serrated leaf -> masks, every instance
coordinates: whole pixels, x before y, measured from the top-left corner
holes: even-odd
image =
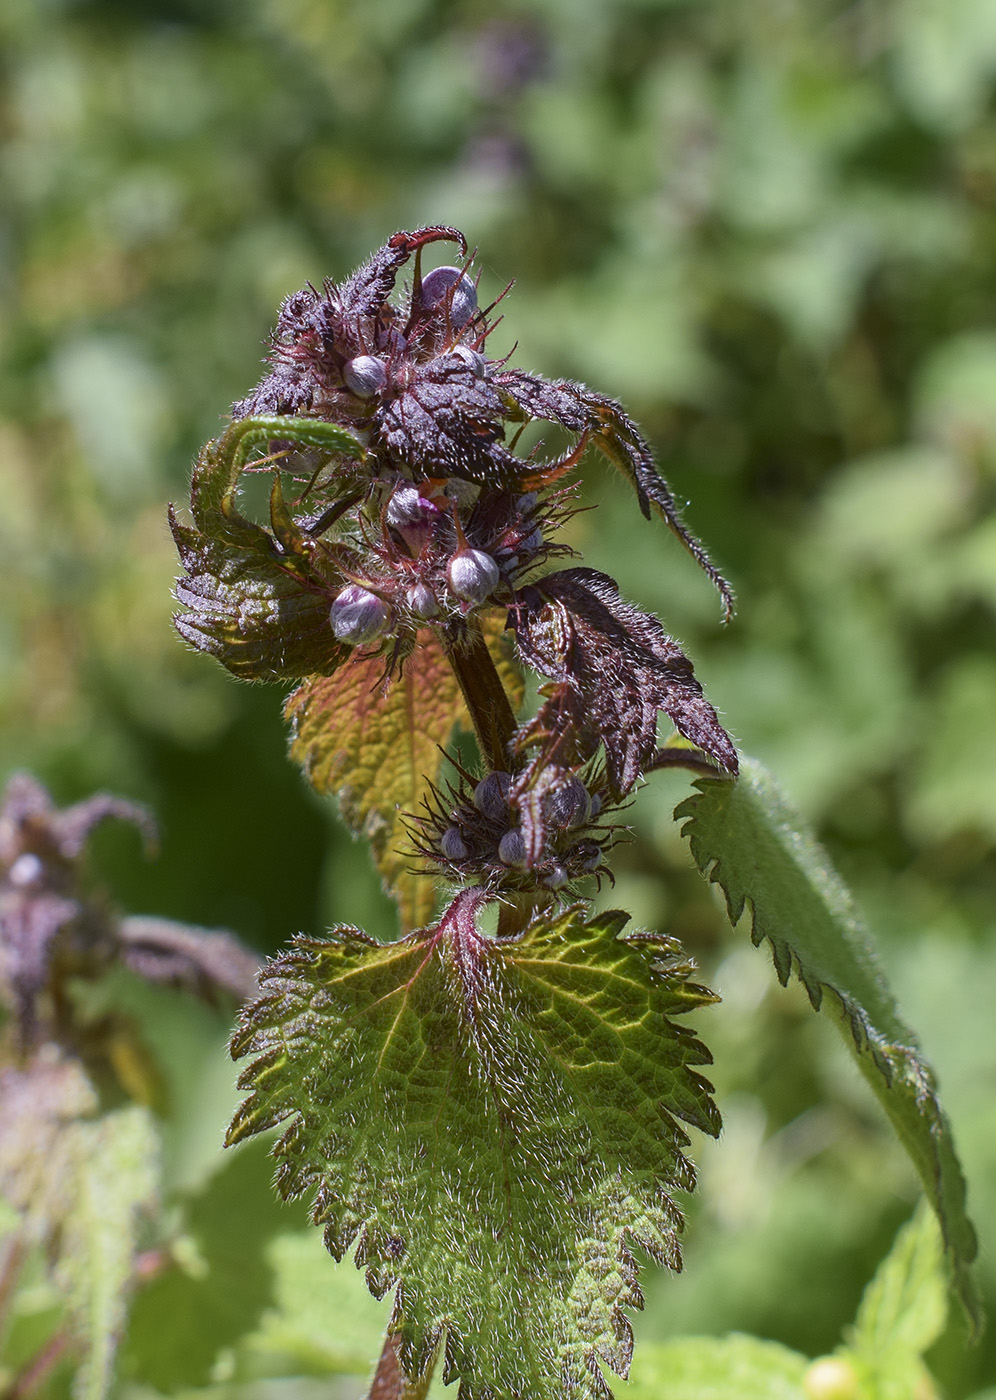
[[[41,1057],[25,1070],[5,1069],[0,1077],[0,1118],[5,1126],[0,1154],[0,1189],[21,1215],[27,1240],[44,1244],[52,1263],[52,1276],[66,1302],[68,1324],[84,1355],[73,1385],[76,1400],[102,1400],[110,1387],[116,1350],[125,1324],[134,1271],[137,1231],[142,1214],[152,1209],[157,1196],[159,1140],[151,1117],[144,1108],[130,1107],[95,1117],[96,1096],[79,1067],[70,1061]]]
[[[342,815],[353,834],[366,837],[387,889],[397,898],[406,929],[428,922],[436,905],[433,881],[410,870],[415,856],[405,853],[404,815],[417,812],[444,760],[440,750],[466,712],[457,679],[433,631],[424,630],[402,673],[384,687],[384,661],[378,657],[358,656],[331,677],[311,677],[289,697],[285,712],[294,727],[291,751],[318,792],[337,795]]]
[[[734,1332],[724,1337],[686,1337],[659,1344],[640,1347],[634,1361],[632,1384],[620,1392],[620,1400],[806,1400],[802,1382],[809,1363],[806,1357],[778,1343]]]
[[[356,929],[338,928],[329,942],[301,938],[264,973],[262,998],[244,1011],[232,1055],[256,1057],[239,1082],[252,1092],[232,1123],[230,1142],[291,1119],[277,1146],[279,1189],[289,1197],[315,1191],[314,1215],[337,1259],[357,1240],[356,1259],[377,1296],[396,1286],[400,1360],[411,1377],[422,1375],[443,1332],[446,1379],[460,1377],[462,1400],[548,1400],[606,1395],[599,1360],[624,1374],[631,1354],[631,1331],[623,1310],[640,1302],[630,1245],[638,1242],[658,1260],[678,1268],[681,1216],[673,1195],[694,1185],[683,1122],[715,1135],[720,1125],[707,1082],[694,1069],[710,1059],[692,1032],[670,1019],[713,999],[693,983],[671,940],[650,935],[619,938],[626,916],[614,911],[586,920],[580,907],[540,918],[516,939],[492,940],[479,933],[474,919],[484,892],[472,889],[459,895],[436,927],[381,946]]]
[[[834,1019],[915,1166],[940,1223],[956,1292],[974,1327],[978,1324],[978,1303],[969,1267],[977,1251],[976,1233],[966,1213],[965,1184],[949,1124],[938,1097],[934,1076],[910,1028],[904,1023],[874,954],[871,938],[850,895],[831,866],[827,856],[760,764],[747,762],[737,782],[697,781],[699,793],[676,808],[698,869],[724,890],[730,920],[735,924],[750,905],[754,945],[769,941],[780,982],[786,984],[793,971],[804,985],[815,1009],[825,1009]]]

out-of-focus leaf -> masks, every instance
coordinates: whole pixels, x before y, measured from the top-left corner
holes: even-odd
[[[977,831],[996,842],[996,661],[988,654],[965,655],[944,675],[932,707],[927,710],[927,732],[911,773],[909,814],[911,825],[921,841],[939,842],[963,832]]]
[[[806,1400],[802,1382],[808,1365],[808,1358],[777,1343],[739,1334],[731,1334],[724,1337],[688,1337],[661,1344],[643,1346],[636,1351],[629,1385],[619,1391],[619,1400]]]
[[[935,1216],[924,1207],[899,1233],[891,1251],[864,1292],[848,1348],[876,1385],[875,1400],[905,1400],[913,1394],[921,1371],[920,1356],[939,1338],[947,1317],[947,1289],[943,1263],[943,1243]]]
[[[77,1400],[103,1400],[111,1383],[116,1350],[126,1322],[129,1296],[134,1280],[134,1259],[139,1220],[155,1203],[158,1184],[158,1137],[147,1110],[133,1106],[95,1117],[96,1097],[81,1070],[72,1062],[44,1056],[22,1071],[10,1067],[0,1072],[0,1191],[21,1214],[26,1241],[43,1244],[52,1261],[53,1277],[66,1301],[68,1325],[83,1354],[73,1387]]]
[[[962,129],[982,115],[996,69],[996,30],[988,0],[904,0],[893,8],[895,45],[891,57],[901,88],[910,108],[920,120],[942,132]]]
[[[273,1303],[273,1272],[266,1253],[276,1233],[305,1224],[300,1214],[281,1204],[272,1191],[270,1166],[262,1150],[252,1147],[229,1155],[223,1167],[198,1194],[184,1198],[183,1235],[172,1243],[174,1264],[148,1282],[136,1298],[120,1368],[123,1378],[133,1379],[169,1395],[184,1387],[206,1385],[220,1350],[234,1346],[257,1326],[264,1309]]]
[[[682,1122],[714,1134],[720,1125],[706,1083],[694,1069],[709,1057],[692,1033],[670,1019],[709,1002],[670,940],[649,935],[619,938],[626,916],[615,911],[586,920],[580,907],[539,919],[518,938],[497,941],[479,934],[474,920],[484,892],[470,889],[457,897],[435,929],[381,946],[356,929],[340,928],[325,942],[301,938],[267,969],[261,999],[244,1011],[232,1054],[256,1057],[239,1082],[251,1092],[229,1130],[236,1141],[290,1119],[277,1148],[279,1189],[288,1197],[316,1191],[315,1215],[337,1259],[358,1239],[356,1259],[378,1297],[396,1285],[401,1364],[413,1378],[423,1373],[444,1331],[445,1378],[461,1377],[463,1394],[538,1400],[605,1396],[597,1359],[625,1373],[632,1345],[625,1309],[639,1298],[630,1246],[637,1241],[660,1261],[677,1268],[680,1215],[673,1194],[694,1184]]]
[[[996,334],[990,331],[969,331],[940,343],[920,369],[915,386],[915,411],[920,431],[947,448],[971,457],[985,450],[991,455],[996,447]]]
[[[269,1243],[266,1256],[274,1277],[273,1304],[264,1314],[259,1327],[246,1341],[245,1348],[271,1371],[272,1363],[283,1362],[304,1373],[368,1375],[376,1362],[388,1316],[387,1306],[372,1297],[356,1271],[332,1267],[318,1231],[280,1234]]]
[[[357,656],[331,677],[311,677],[287,700],[286,713],[293,726],[292,756],[300,762],[316,791],[337,795],[342,816],[354,834],[368,839],[386,887],[398,900],[405,928],[417,927],[431,919],[435,900],[433,881],[409,870],[415,856],[405,854],[404,814],[417,812],[443,762],[441,748],[467,713],[456,677],[433,632],[424,630],[402,673],[384,688],[384,661],[378,657]]]
[[[736,923],[750,904],[752,942],[769,941],[778,977],[784,985],[793,972],[800,978],[815,1009],[824,1009],[845,1033],[845,1040],[913,1162],[940,1222],[956,1292],[974,1327],[978,1322],[978,1303],[969,1267],[977,1252],[976,1235],[965,1209],[965,1185],[949,1125],[938,1098],[934,1078],[911,1030],[904,1023],[875,958],[870,937],[851,898],[824,853],[762,766],[750,761],[736,784],[698,781],[699,793],[676,808],[676,816],[688,819],[683,829],[699,870],[723,889],[731,922]]]

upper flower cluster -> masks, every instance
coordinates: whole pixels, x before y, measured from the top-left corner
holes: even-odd
[[[464,237],[452,228],[435,227],[397,234],[348,280],[302,289],[283,302],[272,341],[269,373],[233,410],[233,425],[200,455],[191,494],[194,529],[171,518],[185,573],[177,588],[181,634],[244,678],[333,677],[350,657],[380,655],[389,679],[425,639],[441,647],[454,668],[491,776],[504,784],[500,801],[481,807],[474,783],[440,804],[440,790],[412,818],[416,846],[440,870],[504,889],[559,888],[599,868],[607,832],[590,805],[618,804],[659,757],[656,732],[660,712],[726,771],[736,772],[736,752],[703,695],[688,660],[655,619],[621,600],[613,580],[582,567],[550,571],[551,561],[572,552],[556,536],[575,508],[572,486],[564,480],[589,445],[598,447],[628,478],[646,515],[655,508],[718,587],[730,612],[731,591],[682,522],[645,441],[619,404],[569,380],[548,381],[487,356],[494,305],[481,308]],[[479,629],[498,608],[515,635],[519,659],[549,682],[539,714],[518,728]],[[573,437],[569,450],[554,460],[516,453],[519,430],[533,418],[557,424]],[[268,528],[247,518],[238,505],[243,473],[273,471]],[[422,248],[443,239],[458,244],[463,263],[421,272]],[[413,274],[407,293],[394,298],[398,273],[410,260]],[[570,807],[579,792],[588,794],[585,812]]]

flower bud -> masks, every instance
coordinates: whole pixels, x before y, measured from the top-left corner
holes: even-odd
[[[505,833],[499,842],[498,851],[499,858],[506,866],[523,867],[526,862],[526,848],[524,839],[521,832],[518,828],[513,828]]]
[[[7,873],[7,877],[10,884],[18,888],[23,888],[40,883],[45,875],[44,866],[40,857],[32,852],[22,852],[12,863]]]
[[[375,640],[386,630],[391,619],[391,609],[378,597],[366,589],[355,585],[348,585],[339,594],[332,605],[330,618],[335,637],[351,646],[358,646]]]
[[[542,882],[546,888],[553,890],[559,890],[567,884],[569,877],[565,867],[558,863],[553,863],[544,877]]]
[[[439,612],[439,605],[433,590],[427,585],[423,583],[418,583],[411,586],[406,592],[406,601],[412,613],[418,618],[427,619],[437,616]]]
[[[440,514],[438,507],[431,501],[421,496],[417,488],[410,486],[402,486],[394,491],[386,507],[385,516],[388,525],[397,528],[433,522]]]
[[[444,831],[440,840],[440,849],[444,857],[448,860],[455,862],[465,859],[469,853],[459,829],[455,826],[451,826]]]
[[[472,373],[478,378],[484,378],[486,371],[486,361],[483,355],[469,347],[458,343],[451,348],[450,355],[461,360]]]
[[[353,394],[361,398],[370,398],[382,388],[386,381],[386,369],[381,360],[371,356],[361,355],[347,362],[343,370],[343,380]]]
[[[422,300],[427,305],[435,305],[450,297],[448,314],[450,326],[456,330],[462,329],[470,320],[477,309],[477,292],[473,281],[457,267],[440,266],[427,273],[422,280]]]
[[[487,775],[483,780],[476,785],[473,796],[474,805],[484,816],[492,820],[505,820],[508,814],[508,796],[511,785],[511,777],[507,772],[496,770]]]
[[[589,819],[593,820],[598,817],[602,809],[602,799],[599,793],[591,794]]]
[[[462,599],[475,604],[483,602],[497,587],[500,577],[497,565],[491,555],[476,549],[468,548],[459,551],[452,556],[447,569],[447,578],[452,592]]]
[[[597,842],[590,840],[582,840],[568,850],[565,854],[565,858],[586,873],[591,873],[600,868],[603,860],[603,852],[601,847]]]
[[[549,800],[548,812],[550,821],[555,825],[564,828],[580,826],[586,823],[589,818],[591,810],[591,798],[583,782],[578,777],[571,777],[567,782],[553,792]]]

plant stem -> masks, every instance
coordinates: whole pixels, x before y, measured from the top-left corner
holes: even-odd
[[[22,1237],[16,1234],[9,1238],[0,1254],[0,1332],[4,1327],[14,1295],[22,1266],[27,1253],[27,1247]]]
[[[422,1378],[413,1382],[407,1377],[400,1364],[396,1350],[397,1333],[388,1329],[376,1371],[366,1400],[424,1400],[430,1386],[437,1358],[435,1353]]]
[[[45,1382],[68,1348],[70,1341],[69,1335],[64,1331],[57,1331],[26,1364],[2,1393],[0,1400],[23,1400],[34,1392]]]
[[[469,711],[482,756],[489,770],[506,770],[509,763],[508,747],[516,728],[516,718],[478,622],[472,619],[460,626],[459,630],[448,628],[441,631],[442,645],[456,676]]]

